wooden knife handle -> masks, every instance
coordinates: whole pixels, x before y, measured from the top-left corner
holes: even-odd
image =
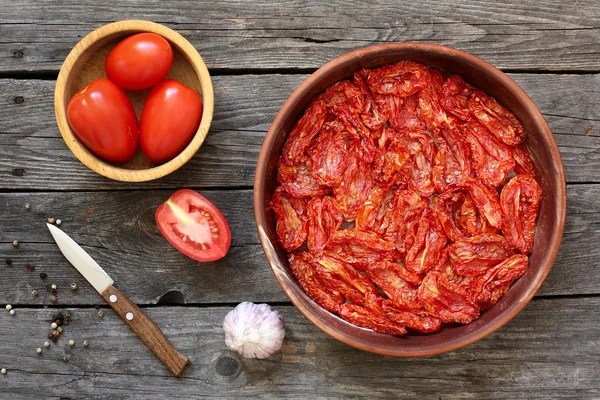
[[[109,286],[102,294],[103,298],[136,334],[143,342],[162,362],[175,376],[179,376],[189,361],[188,358],[179,353],[168,340],[158,326],[138,307],[132,302],[121,292],[113,286]]]

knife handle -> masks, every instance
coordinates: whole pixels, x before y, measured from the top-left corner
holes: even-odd
[[[112,308],[137,335],[143,342],[162,362],[175,376],[179,376],[189,361],[188,358],[179,353],[168,340],[158,326],[136,305],[132,302],[120,291],[111,285],[101,295]]]

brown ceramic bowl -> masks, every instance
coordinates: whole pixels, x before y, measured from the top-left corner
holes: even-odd
[[[181,167],[198,151],[206,136],[212,121],[214,106],[213,86],[208,70],[195,48],[181,35],[167,27],[153,22],[138,20],[125,20],[102,26],[84,37],[71,51],[62,65],[55,88],[55,111],[58,127],[65,142],[74,155],[89,168],[106,177],[120,181],[139,182],[157,179],[171,173]],[[150,32],[160,35],[169,41],[173,49],[174,61],[167,77],[175,79],[198,92],[202,98],[203,106],[202,120],[194,136],[186,148],[173,159],[162,164],[153,164],[147,159],[139,148],[133,159],[126,163],[116,164],[108,162],[96,156],[79,141],[68,123],[66,112],[68,104],[73,95],[92,81],[101,78],[106,78],[104,64],[107,54],[121,41],[135,33]],[[126,91],[139,119],[142,107],[151,88],[141,91]]]
[[[551,269],[559,248],[564,229],[566,206],[566,187],[562,161],[551,131],[536,105],[516,83],[495,67],[474,56],[451,48],[431,44],[400,43],[368,47],[345,54],[326,64],[307,79],[295,90],[276,116],[263,143],[256,171],[254,194],[255,217],[261,242],[276,278],[289,298],[305,317],[334,338],[359,349],[391,356],[426,356],[450,351],[472,343],[495,331],[516,315],[533,298]],[[274,217],[271,207],[271,196],[275,187],[277,171],[276,164],[288,132],[312,100],[335,82],[351,77],[354,71],[362,67],[373,68],[401,60],[412,60],[438,69],[446,73],[459,75],[474,86],[483,89],[516,115],[526,129],[527,137],[525,144],[531,154],[537,178],[543,189],[543,196],[529,271],[515,283],[496,305],[482,313],[480,318],[467,325],[445,325],[438,333],[428,334],[410,333],[403,337],[388,336],[355,326],[322,308],[310,299],[297,283],[289,267],[285,252],[277,243]]]

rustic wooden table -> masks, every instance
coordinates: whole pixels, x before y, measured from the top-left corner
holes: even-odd
[[[89,0],[44,2],[5,0],[0,7],[0,304],[12,303],[16,316],[0,310],[0,367],[9,371],[0,377],[0,399],[186,399],[212,397],[319,398],[505,398],[600,397],[600,281],[599,266],[600,180],[600,4],[595,0],[569,1],[547,0],[461,0],[401,2],[291,0],[287,1],[154,1],[119,4]],[[315,69],[344,52],[371,44],[397,41],[419,41],[443,44],[471,52],[505,70],[532,97],[549,121],[561,150],[568,180],[568,218],[562,247],[555,266],[539,294],[516,318],[491,336],[460,350],[434,357],[414,359],[389,358],[354,350],[322,333],[291,306],[269,269],[255,230],[252,207],[253,173],[261,142],[276,112],[295,87]],[[117,19],[149,19],[176,29],[195,45],[212,72],[215,91],[215,117],[207,141],[188,165],[162,180],[139,184],[125,184],[105,179],[84,167],[67,149],[56,127],[53,108],[54,83],[63,60],[79,39],[95,28]],[[44,224],[49,216],[62,219],[62,227],[106,269],[120,288],[147,312],[192,362],[182,377],[174,379],[60,254]],[[180,254],[162,238],[154,223],[154,209],[179,187],[196,188],[223,210],[231,225],[233,238],[230,254],[222,261],[201,265]],[[267,360],[244,360],[226,349],[221,323],[227,311],[244,300],[270,303],[284,314],[288,333],[282,350]],[[46,339],[52,314],[65,309],[72,311],[72,321],[61,338],[40,356],[35,351]],[[58,301],[51,305],[45,286],[53,283],[58,286]],[[75,293],[68,288],[73,281],[80,287]],[[71,338],[78,342],[73,349],[66,343]],[[35,272],[25,269],[26,262],[35,266]],[[100,320],[98,306],[107,314]],[[71,358],[63,363],[63,351]]]

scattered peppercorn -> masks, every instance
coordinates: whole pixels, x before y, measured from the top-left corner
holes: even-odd
[[[72,291],[76,291],[78,288],[77,284],[76,283],[72,283],[70,286]]]
[[[29,203],[25,204],[25,209],[30,210],[31,207]]]
[[[60,335],[61,333],[62,335],[63,329],[62,327],[58,327],[57,330],[57,331]]]
[[[74,346],[75,345],[75,341],[71,339],[71,341],[70,339],[68,343],[70,346]]]
[[[52,290],[57,290],[57,286],[54,284],[52,284],[51,287]]]
[[[7,311],[11,311],[12,309],[12,305],[8,304],[5,306],[5,307]]]
[[[57,219],[55,223],[56,223],[57,226],[60,226],[62,222],[60,219]]]
[[[52,217],[51,217],[47,219],[47,222],[51,224],[54,224],[55,223],[55,219]]]
[[[69,356],[65,354],[65,355],[62,356],[62,360],[65,362],[68,362],[69,360]]]
[[[59,336],[60,334],[61,333],[57,330],[55,330],[52,332],[55,338]]]
[[[58,300],[57,299],[55,296],[51,296],[50,299],[51,302],[54,303]]]
[[[31,295],[34,297],[38,296],[38,292],[36,290],[32,290]]]
[[[36,268],[32,265],[27,263],[27,264],[24,265],[25,269],[29,271],[34,271],[35,269]]]
[[[98,317],[102,318],[104,317],[104,313],[101,309],[98,313]]]
[[[48,333],[47,338],[51,340],[53,340],[55,337],[53,333]]]
[[[13,248],[14,247],[18,247],[19,246],[19,242],[18,240],[14,240],[12,243]]]
[[[39,355],[40,354],[42,353],[42,348],[37,348],[36,351]]]
[[[53,322],[51,325],[52,329],[57,329],[58,326],[56,322]]]
[[[88,347],[89,345],[88,341],[86,340],[84,340],[82,344],[84,348],[85,347]]]
[[[50,345],[51,344],[47,341],[44,342],[44,347],[49,347]]]
[[[14,308],[13,310],[10,310],[9,313],[11,316],[14,316],[16,312],[15,312]]]
[[[4,375],[8,372],[7,371],[5,368],[1,368],[3,369],[0,369],[0,373]]]
[[[8,265],[12,265],[12,259],[8,258],[6,260],[6,264]]]
[[[46,279],[48,275],[47,274],[42,272],[41,274],[40,272],[40,278],[42,279]]]

